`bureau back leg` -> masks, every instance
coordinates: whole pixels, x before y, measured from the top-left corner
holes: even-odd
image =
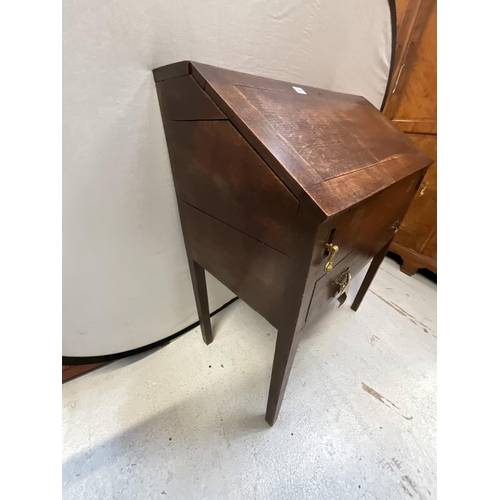
[[[210,315],[206,282],[205,271],[203,267],[199,265],[196,261],[189,259],[190,265],[190,271],[197,310],[203,339],[208,346],[213,340],[213,336],[210,319]]]
[[[371,263],[359,290],[355,298],[351,307],[355,311],[357,311],[376,274],[382,262],[386,255],[390,245],[392,241],[392,238],[374,257]]]

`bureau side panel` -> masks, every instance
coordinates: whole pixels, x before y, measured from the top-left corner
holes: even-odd
[[[199,85],[192,76],[186,75],[157,82],[156,86],[163,116],[169,120],[223,120],[227,118],[213,101]]]
[[[192,258],[251,307],[264,317],[275,327],[279,326],[287,267],[289,258],[283,254],[231,227],[182,201],[183,225],[187,242],[191,251]]]
[[[229,121],[170,121],[167,134],[171,163],[175,174],[178,193],[182,200],[223,222],[285,254],[289,254],[298,207],[298,201]]]

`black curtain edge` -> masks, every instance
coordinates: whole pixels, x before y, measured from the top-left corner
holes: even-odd
[[[79,365],[101,363],[113,361],[135,355],[156,347],[170,342],[178,337],[199,326],[199,321],[198,321],[176,333],[150,344],[131,350],[109,355],[82,357],[74,357],[62,356],[62,365]],[[391,25],[392,49],[391,58],[386,89],[382,104],[380,109],[383,110],[388,98],[389,90],[390,85],[394,69],[397,38],[397,21],[395,0],[388,0],[391,19]],[[237,300],[239,297],[235,297],[215,311],[211,313],[211,317],[219,312]]]
[[[62,365],[71,366],[100,363],[105,363],[132,356],[146,351],[162,345],[167,344],[191,330],[197,327],[200,323],[198,321],[171,335],[162,339],[138,348],[113,354],[98,356],[78,357],[62,356]],[[210,318],[228,306],[236,301],[239,297],[235,297],[210,314]]]
[[[392,49],[391,58],[386,89],[380,110],[383,111],[387,101],[389,95],[390,85],[392,78],[394,69],[396,48],[397,42],[397,20],[395,0],[388,0],[391,19],[391,25]]]

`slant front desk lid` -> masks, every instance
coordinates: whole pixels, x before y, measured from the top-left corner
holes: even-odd
[[[247,74],[189,61],[184,61],[155,69],[154,74],[157,83],[184,77],[183,87],[190,98],[187,103],[177,84],[172,86],[172,94],[168,96],[168,120],[204,119],[209,120],[229,120],[253,147],[297,198],[308,205],[319,221],[331,217],[351,206],[430,164],[431,159],[417,148],[370,103],[365,98]],[[170,94],[169,85],[162,85],[161,92]]]

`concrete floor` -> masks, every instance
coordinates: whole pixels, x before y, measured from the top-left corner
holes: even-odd
[[[350,309],[348,301],[340,310],[333,310],[304,331],[277,424],[271,429],[264,420],[276,330],[241,301],[237,301],[212,318],[216,339],[210,346],[204,346],[198,327],[164,348],[113,363],[63,385],[63,499],[372,499],[433,498],[436,494],[436,285],[423,276],[406,277],[392,260],[386,259],[357,314]]]

